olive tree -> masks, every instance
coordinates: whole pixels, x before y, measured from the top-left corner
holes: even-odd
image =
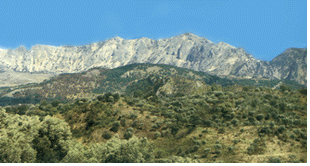
[[[35,162],[37,152],[33,149],[32,144],[33,139],[38,135],[38,129],[40,125],[39,117],[36,116],[30,117],[23,115],[21,116],[17,114],[13,115],[11,114],[7,114],[4,109],[0,108],[0,163],[28,163]]]
[[[46,116],[41,123],[38,134],[33,141],[33,144],[34,148],[37,152],[37,162],[60,162],[66,155],[69,149],[70,139],[71,141],[72,135],[69,125],[63,120],[49,116]]]
[[[127,140],[122,140],[118,138],[118,136],[111,138],[106,144],[97,145],[100,147],[96,147],[99,149],[97,154],[97,158],[99,162],[110,163],[135,163],[152,162],[153,157],[154,159],[153,152],[153,148],[146,138],[140,138],[132,137],[131,139]]]

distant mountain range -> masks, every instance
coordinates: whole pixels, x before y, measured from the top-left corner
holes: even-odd
[[[95,43],[83,46],[59,46],[59,47],[44,45],[35,45],[28,51],[22,46],[14,50],[8,49],[0,49],[0,84],[4,84],[8,85],[20,76],[26,73],[42,74],[57,75],[63,73],[75,73],[85,71],[95,67],[101,67],[110,69],[135,63],[166,64],[198,71],[200,71],[219,76],[223,76],[247,78],[262,78],[288,80],[292,80],[304,85],[307,85],[307,49],[297,48],[290,48],[269,62],[258,60],[241,48],[236,48],[226,43],[221,42],[216,44],[205,38],[188,33],[165,39],[154,40],[146,38],[142,38],[131,40],[126,40],[118,37],[102,42]],[[40,82],[47,77],[36,78],[34,82]],[[31,81],[26,81],[22,80],[14,84],[26,83]],[[7,74],[8,72],[16,74]]]

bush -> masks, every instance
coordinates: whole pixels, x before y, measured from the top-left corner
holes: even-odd
[[[271,116],[270,113],[267,113],[265,117],[265,120],[269,120]]]
[[[281,163],[281,159],[277,157],[271,157],[270,159],[269,157],[268,163]]]
[[[126,119],[125,118],[121,118],[120,122],[121,126],[125,127],[126,125]]]
[[[105,139],[110,139],[112,137],[110,133],[106,131],[102,134],[102,137]]]
[[[102,163],[137,163],[152,162],[154,157],[153,153],[153,149],[152,145],[148,142],[147,138],[141,138],[139,139],[134,137],[128,140],[122,140],[117,137],[115,137],[111,139],[105,144],[99,144],[99,147],[94,147],[90,152],[94,151],[93,152],[93,154],[98,161]],[[102,149],[99,152],[98,149]]]
[[[32,117],[16,115],[8,114],[0,106],[0,163],[32,163],[36,161],[37,151],[32,147],[32,142],[39,134],[38,132],[41,127],[41,124],[39,120],[39,117],[35,116]]]
[[[234,145],[239,144],[237,143],[242,142],[238,139],[235,139],[232,141]]]
[[[215,150],[215,152],[218,156],[219,155],[223,152],[220,150]]]
[[[219,150],[223,147],[219,144],[215,144],[214,147],[216,150]]]
[[[234,154],[234,150],[236,149],[232,146],[228,146],[227,149],[229,152],[230,153]]]
[[[112,128],[111,127],[110,131],[117,132],[119,128],[120,124],[120,122],[119,121],[115,121],[114,123],[113,121]]]
[[[223,127],[219,128],[219,129],[218,133],[223,134],[224,134],[226,130],[224,129],[226,128]]]
[[[155,139],[158,139],[156,138],[161,137],[161,133],[157,131],[156,131],[154,135]]]
[[[36,158],[37,158],[37,162],[49,162],[47,163],[56,162],[60,162],[66,155],[69,149],[68,148],[72,136],[69,125],[63,120],[48,116],[46,116],[42,122],[41,129],[40,127],[39,132],[40,134],[33,141],[34,149],[38,152]]]
[[[307,95],[307,88],[302,88],[304,89],[300,89],[299,92],[304,95]]]
[[[258,138],[255,138],[248,148],[247,147],[247,152],[249,155],[256,154],[262,154],[265,146],[264,142]]]
[[[260,121],[265,117],[261,114],[260,114],[256,116],[256,118],[259,122]]]
[[[128,140],[131,138],[132,138],[133,134],[131,131],[126,131],[124,135],[124,138]]]
[[[238,126],[239,121],[237,119],[233,119],[231,122],[231,124],[235,125],[233,126]]]
[[[281,125],[278,129],[277,131],[280,133],[284,133],[282,132],[286,130],[284,129],[286,129],[284,125]]]
[[[60,103],[60,101],[56,99],[57,100],[53,100],[51,103],[52,107],[57,107]]]
[[[208,148],[203,151],[203,152],[205,156],[208,156],[209,152],[210,154],[211,148]]]
[[[256,114],[255,113],[254,111],[249,111],[248,115],[252,117]]]

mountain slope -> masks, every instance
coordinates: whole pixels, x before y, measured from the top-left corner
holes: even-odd
[[[43,45],[34,45],[31,50],[27,50],[22,46],[15,50],[0,50],[0,69],[11,69],[15,71],[36,73],[41,72],[47,73],[51,72],[56,74],[67,73],[74,73],[84,71],[96,67],[102,67],[111,69],[129,64],[138,63],[166,64],[198,71],[201,71],[220,76],[224,76],[233,75],[252,78],[252,77],[278,79],[284,78],[283,74],[281,70],[283,65],[279,63],[266,62],[257,60],[240,48],[236,48],[226,43],[222,42],[215,44],[205,38],[190,33],[187,33],[166,39],[152,40],[147,38],[143,38],[131,40],[126,40],[118,37],[102,42],[95,43],[83,46],[62,46],[58,47]],[[292,72],[291,76],[285,78],[291,80],[297,79],[299,83],[306,84],[306,79],[303,73],[297,72]],[[305,66],[301,65],[299,70],[304,70]],[[295,59],[297,61],[301,60]]]
[[[132,64],[112,69],[106,69],[97,67],[84,72],[79,73],[61,74],[41,83],[36,83],[12,87],[4,87],[0,88],[0,106],[9,105],[15,105],[21,103],[37,103],[43,100],[51,100],[58,99],[63,101],[68,100],[72,100],[80,98],[92,98],[103,93],[109,93],[107,92],[117,93],[129,96],[143,96],[146,98],[150,96],[169,96],[189,94],[200,94],[211,89],[209,88],[217,89],[215,84],[220,84],[219,88],[237,84],[243,86],[255,86],[259,87],[263,86],[270,87],[275,87],[281,81],[292,90],[303,88],[305,87],[296,83],[296,82],[284,80],[276,80],[244,79],[233,79],[223,78],[205,73],[163,64]]]
[[[296,80],[302,84],[307,84],[307,49],[297,48],[290,48],[272,60],[270,63],[278,73],[278,78],[282,79],[291,80]]]

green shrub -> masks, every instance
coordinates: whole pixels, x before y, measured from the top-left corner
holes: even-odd
[[[223,134],[224,134],[226,130],[224,129],[226,128],[223,127],[219,128],[219,129],[218,133]]]
[[[121,126],[125,127],[126,125],[126,119],[125,118],[121,118],[120,121]]]
[[[72,136],[69,125],[63,120],[48,116],[46,116],[42,122],[41,128],[39,130],[39,135],[32,141],[34,146],[34,149],[38,152],[36,158],[38,163],[39,162],[60,162],[66,155],[69,149],[68,148]]]
[[[161,137],[161,133],[157,131],[154,133],[155,140],[156,139],[159,137]]]
[[[307,95],[307,88],[302,88],[304,89],[300,89],[299,92],[304,95]]]
[[[120,122],[119,121],[115,121],[114,123],[113,121],[112,128],[111,127],[110,131],[117,132],[120,126]]]
[[[284,133],[282,132],[286,130],[284,129],[286,129],[284,125],[282,125],[276,130],[280,133]]]
[[[269,114],[268,112],[265,117],[265,120],[269,120],[271,116],[270,112]]]
[[[248,114],[251,118],[252,117],[255,115],[255,111],[249,111]]]
[[[235,139],[232,141],[234,145],[239,144],[237,143],[242,142],[238,139]]]
[[[204,152],[204,155],[208,156],[211,150],[211,148],[208,148],[204,149],[203,154]]]
[[[219,155],[223,152],[220,150],[215,150],[215,152],[218,156]]]
[[[231,122],[231,124],[235,125],[233,126],[238,126],[239,121],[237,119],[233,119]]]
[[[102,137],[105,139],[110,139],[112,137],[110,133],[106,131],[102,134]]]
[[[264,118],[263,114],[260,114],[255,117],[258,121],[260,121]]]
[[[105,144],[99,144],[97,148],[96,146],[89,152],[93,152],[93,154],[100,163],[137,163],[152,162],[154,158],[152,145],[148,142],[147,138],[141,138],[139,139],[134,137],[128,140],[122,140],[117,137],[115,137],[111,139]]]
[[[218,150],[222,149],[222,146],[219,144],[215,144],[214,147],[217,151]]]
[[[268,159],[268,163],[281,163],[281,159],[277,157],[272,157]]]
[[[227,149],[229,153],[235,154],[235,151],[234,153],[235,149],[233,146],[228,146]]]
[[[131,138],[132,138],[133,134],[131,131],[126,131],[124,135],[124,138],[128,140]]]

